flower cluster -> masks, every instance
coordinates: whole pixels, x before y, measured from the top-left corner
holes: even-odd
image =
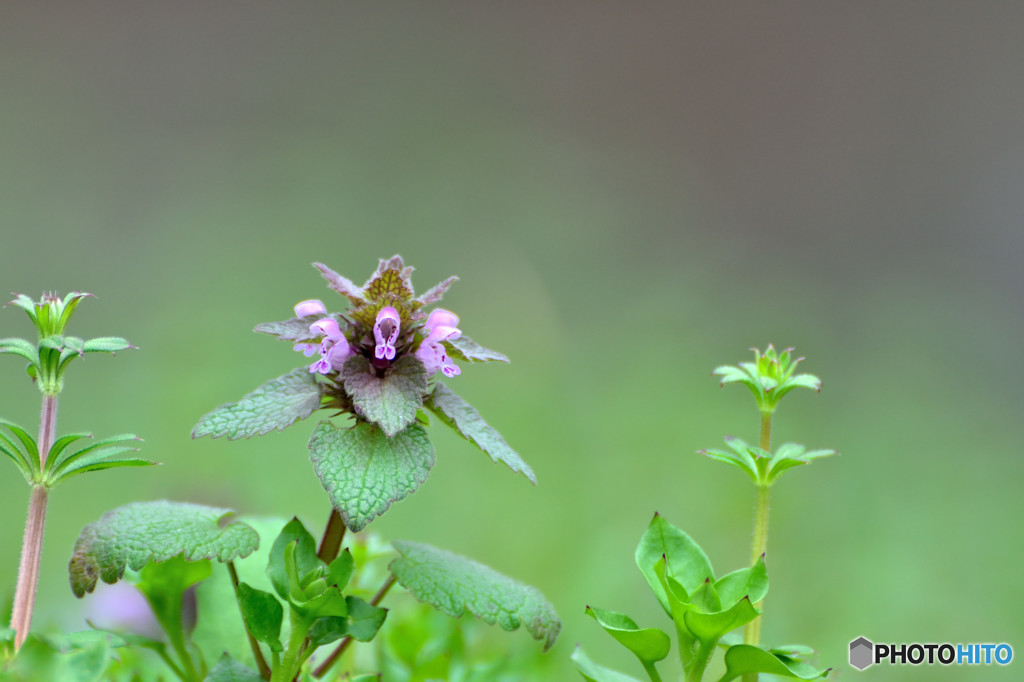
[[[411,353],[424,367],[428,377],[441,373],[448,378],[462,373],[449,354],[455,349],[450,343],[462,338],[458,315],[438,307],[427,315],[419,309],[427,303],[436,301],[454,278],[449,279],[421,298],[414,298],[409,277],[411,271],[396,257],[382,262],[377,272],[363,287],[357,288],[344,278],[323,266],[317,265],[334,288],[348,298],[356,306],[346,315],[330,314],[322,300],[313,299],[302,301],[294,307],[296,331],[294,349],[309,357],[317,358],[309,367],[310,372],[325,375],[339,372],[350,358],[357,355],[364,357],[380,372],[389,368],[400,356]]]

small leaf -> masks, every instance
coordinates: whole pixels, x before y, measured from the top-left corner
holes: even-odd
[[[310,339],[314,336],[310,329],[312,318],[293,318],[283,321],[262,323],[258,324],[254,327],[254,331],[277,336],[280,340],[295,341]]]
[[[526,462],[507,444],[498,431],[485,422],[476,409],[452,391],[445,384],[437,383],[425,406],[436,414],[445,424],[454,429],[461,435],[491,457],[494,462],[502,461],[515,472],[522,472],[532,483],[536,484],[535,474]]]
[[[230,440],[266,434],[276,429],[280,431],[309,416],[321,405],[321,392],[314,376],[304,368],[300,368],[264,384],[237,402],[224,404],[203,417],[193,429],[192,439],[209,435],[214,438],[225,436]]]
[[[667,560],[668,575],[677,579],[688,594],[694,594],[713,574],[710,561],[699,545],[686,534],[656,513],[635,552],[635,560],[655,595],[667,613],[671,614],[670,607],[662,585],[655,571],[655,564],[664,556]]]
[[[133,348],[136,348],[126,340],[120,337],[99,337],[85,341],[82,348],[82,352],[101,352],[114,353]]]
[[[283,620],[283,608],[280,603],[272,594],[254,589],[242,581],[238,586],[238,597],[240,609],[247,629],[253,638],[268,645],[273,652],[282,652],[283,648],[280,641],[280,633]]]
[[[188,562],[211,558],[223,562],[246,556],[257,548],[259,539],[254,530],[244,523],[226,521],[233,511],[184,503],[160,501],[128,504],[108,512],[98,521],[86,526],[78,537],[69,566],[72,588],[77,597],[93,590],[98,579],[112,584],[122,577],[126,568],[139,570],[149,563],[165,561],[181,553]]]
[[[204,680],[204,682],[263,682],[260,675],[246,666],[231,658],[229,654],[225,653],[211,670]]]
[[[757,469],[753,459],[749,454],[745,457],[736,454],[715,449],[698,450],[698,454],[702,454],[711,459],[717,461],[733,466],[747,473],[756,485],[758,479]]]
[[[720,678],[719,682],[727,682],[746,674],[765,673],[804,680],[810,680],[826,676],[831,669],[818,670],[803,662],[791,659],[784,661],[778,657],[755,646],[741,644],[730,647],[725,654],[725,660],[727,671],[724,676]]]
[[[17,355],[27,360],[31,363],[35,364],[39,364],[39,359],[37,346],[24,339],[18,338],[5,338],[0,340],[0,353]]]
[[[553,645],[562,626],[553,607],[537,589],[514,580],[484,565],[464,557],[420,543],[397,541],[392,543],[400,555],[388,566],[400,583],[422,602],[430,604],[452,617],[460,617],[466,611],[491,624],[497,624],[506,630],[515,630],[522,624],[535,639],[543,640],[545,652]]]
[[[324,565],[317,556],[315,540],[298,519],[293,517],[282,529],[272,545],[266,571],[275,590],[283,599],[289,599],[291,582],[298,583],[304,576]],[[286,549],[295,544],[295,575],[290,575],[285,559]]]
[[[637,679],[619,672],[606,668],[595,663],[588,657],[580,645],[577,645],[571,657],[571,659],[585,680],[589,682],[639,682]]]
[[[715,613],[704,613],[695,609],[688,610],[684,617],[686,627],[695,637],[703,642],[715,643],[725,634],[755,619],[759,614],[748,598],[744,597],[729,609]]]
[[[769,585],[763,556],[751,567],[737,570],[722,577],[715,582],[715,588],[723,605],[731,606],[744,597],[748,597],[752,603],[760,602],[767,593]]]
[[[508,357],[501,353],[484,347],[478,344],[470,338],[463,335],[456,339],[445,341],[444,344],[449,353],[453,357],[470,362],[487,362],[492,361],[509,362]]]
[[[423,396],[429,391],[425,369],[422,363],[412,355],[405,355],[392,364],[382,377],[378,376],[368,360],[361,356],[355,356],[346,362],[341,373],[346,392],[350,395],[357,411],[369,421],[379,425],[388,437],[393,436],[415,421],[417,411],[423,406]]]
[[[355,306],[363,305],[367,302],[363,295],[362,290],[350,280],[332,270],[332,269],[321,263],[313,263],[313,266],[317,268],[328,282],[330,287],[347,298]]]
[[[668,655],[671,644],[669,636],[659,629],[655,628],[640,629],[632,619],[624,614],[586,606],[586,613],[594,618],[602,628],[646,665],[662,660]]]
[[[387,609],[372,605],[357,597],[351,595],[346,598],[349,614],[348,630],[346,634],[361,642],[369,642],[374,638],[386,619]]]
[[[416,298],[416,302],[421,306],[428,305],[439,301],[450,286],[459,279],[457,276],[450,276],[427,291]]]
[[[403,499],[413,492],[425,481],[434,462],[434,450],[424,429],[414,424],[389,439],[377,425],[363,422],[342,430],[328,421],[321,421],[310,436],[309,447],[314,469],[335,508],[339,511],[348,528],[358,532],[375,518],[386,511],[392,503]]]
[[[407,277],[403,276],[403,272],[394,268],[387,268],[377,274],[362,291],[363,297],[373,302],[390,301],[396,299],[404,302],[415,294],[408,285]]]

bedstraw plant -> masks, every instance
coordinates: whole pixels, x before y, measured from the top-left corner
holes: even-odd
[[[721,682],[742,678],[743,682],[756,682],[760,673],[804,680],[826,677],[830,669],[820,670],[805,660],[814,650],[802,645],[761,646],[760,627],[768,585],[766,565],[769,519],[769,492],[783,472],[795,467],[835,453],[831,450],[808,450],[801,445],[786,443],[771,451],[772,418],[783,396],[799,386],[819,391],[822,382],[813,375],[795,373],[801,359],[792,357],[792,348],[779,353],[770,344],[763,354],[754,348],[754,361],[719,367],[712,372],[725,384],[740,383],[753,393],[760,416],[760,437],[756,446],[734,437],[726,437],[727,450],[705,449],[699,453],[746,472],[756,487],[751,565],[716,578],[709,557],[689,535],[656,513],[635,552],[635,560],[654,595],[673,624],[685,682],[705,680],[716,650],[723,649]],[[636,656],[651,682],[662,682],[657,663],[669,656],[672,638],[659,628],[642,628],[626,614],[587,606],[586,611],[611,636]],[[597,664],[578,646],[572,657],[578,671],[590,682],[636,682],[635,678]],[[744,627],[742,642],[735,640],[731,632]]]

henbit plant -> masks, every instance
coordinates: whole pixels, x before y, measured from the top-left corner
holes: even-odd
[[[674,625],[685,682],[703,681],[716,648],[724,648],[724,672],[718,682],[726,682],[742,677],[744,682],[756,682],[760,673],[805,680],[826,676],[831,669],[817,670],[804,659],[814,651],[803,645],[783,645],[765,649],[760,646],[760,621],[769,584],[765,565],[769,512],[769,490],[784,471],[836,453],[832,450],[807,450],[801,445],[787,443],[770,452],[772,417],[783,395],[800,386],[820,391],[821,381],[810,374],[794,374],[800,359],[793,359],[791,348],[779,354],[770,344],[763,354],[754,348],[755,361],[719,367],[712,372],[721,378],[721,383],[742,383],[754,394],[760,412],[760,441],[756,448],[737,438],[725,438],[729,450],[703,450],[699,453],[747,472],[757,487],[751,565],[715,579],[710,560],[697,543],[681,530],[656,513],[635,552],[635,560],[654,595]],[[655,664],[668,656],[671,648],[670,636],[658,628],[641,628],[628,615],[587,606],[586,610],[610,635],[637,657],[652,682],[663,680]],[[634,678],[594,663],[579,646],[571,657],[581,675],[591,682],[637,682]],[[743,643],[728,640],[729,632],[745,625]]]
[[[451,277],[417,297],[411,285],[411,269],[397,256],[383,261],[361,288],[324,265],[315,264],[332,288],[350,302],[346,313],[329,313],[321,300],[300,301],[291,320],[257,325],[256,330],[276,336],[315,361],[260,386],[237,402],[225,404],[201,418],[192,437],[247,438],[286,428],[322,409],[329,415],[314,427],[308,446],[313,469],[331,501],[330,515],[319,544],[297,519],[277,525],[232,519],[230,510],[167,502],[134,503],[114,510],[81,531],[69,566],[73,590],[80,598],[101,579],[110,584],[128,575],[147,598],[170,646],[138,635],[110,641],[109,646],[134,644],[154,650],[174,675],[188,682],[229,680],[287,682],[341,675],[331,670],[354,641],[373,641],[388,614],[380,604],[396,582],[417,599],[455,618],[467,612],[509,631],[522,626],[548,650],[561,630],[555,610],[539,591],[469,559],[417,542],[393,542],[386,577],[374,592],[366,587],[372,555],[347,530],[359,531],[425,482],[435,458],[427,432],[428,412],[489,455],[535,483],[533,471],[476,410],[436,378],[460,375],[455,358],[469,363],[508,360],[462,335],[457,315],[441,308],[425,313],[457,278]],[[182,596],[195,585],[197,624],[190,630],[182,622]],[[211,562],[224,563],[227,571],[213,574]],[[261,536],[277,537],[258,551]],[[352,421],[343,427],[332,420],[342,415]],[[317,654],[327,644],[336,647],[327,656]],[[248,647],[237,646],[239,632]]]
[[[65,371],[73,360],[87,353],[114,353],[134,347],[121,337],[103,337],[86,340],[65,334],[68,323],[79,304],[92,294],[73,292],[62,298],[54,294],[44,294],[38,302],[19,294],[9,304],[25,309],[37,332],[36,342],[20,338],[0,338],[0,353],[19,356],[28,361],[27,372],[43,395],[37,440],[17,424],[1,419],[0,424],[13,438],[0,429],[0,451],[14,463],[31,488],[30,499],[19,567],[17,583],[9,630],[0,634],[0,641],[13,637],[14,651],[22,648],[30,629],[37,586],[49,491],[59,483],[83,473],[116,467],[149,465],[154,463],[127,454],[138,449],[125,443],[140,440],[133,434],[123,434],[94,441],[83,447],[71,447],[75,442],[93,435],[85,433],[74,433],[57,438],[58,397],[63,388]]]

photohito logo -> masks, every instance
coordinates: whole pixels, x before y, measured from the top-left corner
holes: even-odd
[[[979,643],[942,643],[876,644],[862,636],[850,642],[849,649],[849,664],[860,671],[876,663],[887,663],[891,665],[914,665],[929,664],[952,665],[1008,665],[1013,659],[1013,649],[1009,644]]]

